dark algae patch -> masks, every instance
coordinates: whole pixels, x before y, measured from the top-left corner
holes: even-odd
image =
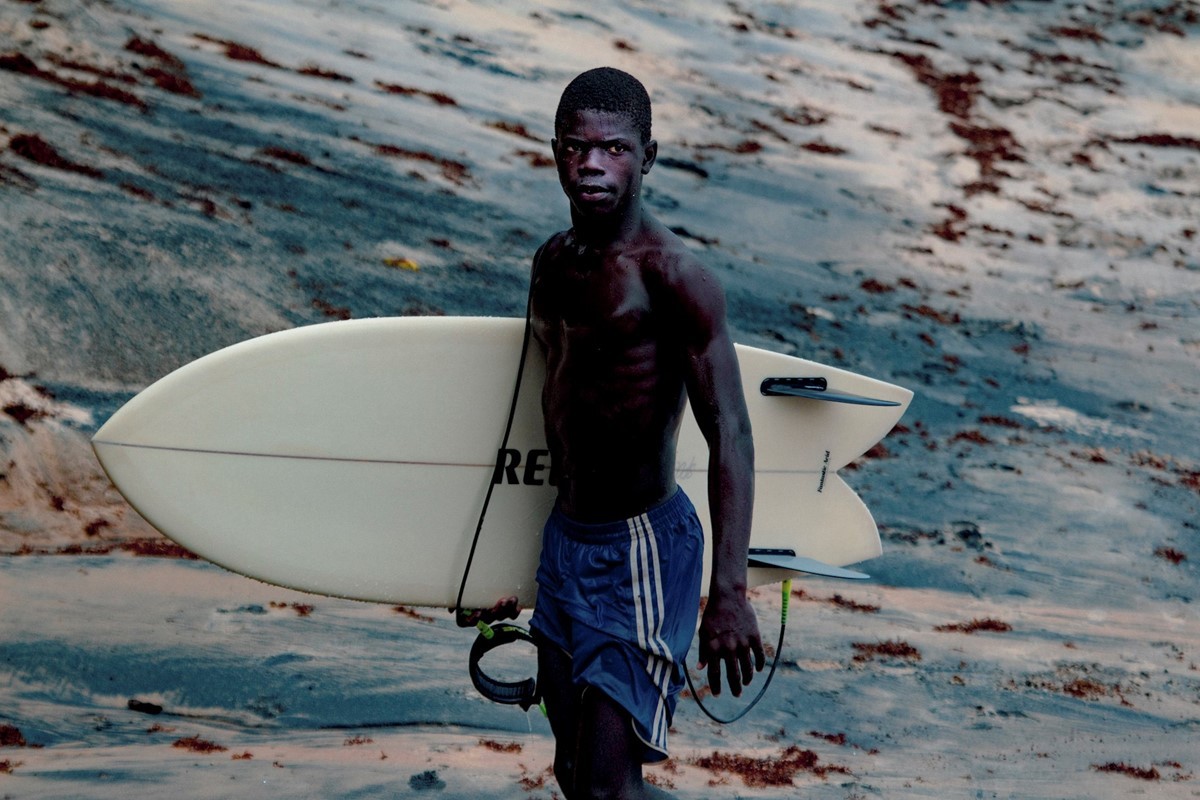
[[[104,175],[99,169],[72,161],[61,154],[56,148],[41,137],[35,134],[22,134],[13,137],[9,143],[9,148],[12,152],[28,161],[42,166],[85,175],[94,178],[100,178]]]
[[[377,80],[375,84],[379,89],[389,94],[414,97],[422,97],[442,106],[458,106],[457,101],[452,97],[442,92],[428,91],[406,86]]]
[[[1110,140],[1114,143],[1139,145],[1162,148],[1176,148],[1200,151],[1200,138],[1161,133],[1154,133],[1122,138],[1114,138]]]
[[[13,72],[35,78],[58,86],[74,94],[81,94],[131,105],[145,111],[148,105],[136,95],[104,80],[87,81],[65,75],[40,67],[26,55],[18,52],[0,55],[0,70]],[[87,66],[82,70],[79,63],[60,60],[60,63],[67,63],[69,69],[94,74],[100,71],[96,68]]]
[[[196,32],[194,38],[206,42],[219,45],[225,48],[225,55],[229,60],[251,63],[278,69],[284,69],[282,65],[267,59],[258,49],[230,40],[223,39]]]
[[[489,750],[500,753],[509,754],[516,754],[521,753],[524,746],[517,742],[502,742],[491,739],[479,739],[479,745]]]
[[[0,747],[25,747],[27,743],[21,731],[17,727],[10,725],[4,724],[0,726]]]
[[[906,642],[898,640],[873,643],[851,643],[856,653],[853,660],[859,663],[863,663],[879,659],[894,659],[914,661],[920,661],[922,657],[918,649]]]
[[[1146,781],[1156,781],[1161,780],[1161,774],[1154,766],[1143,768],[1130,765],[1123,762],[1109,762],[1104,764],[1095,765],[1091,767],[1098,772],[1115,773]]]
[[[153,59],[162,65],[174,71],[181,72],[185,69],[182,61],[162,48],[153,41],[134,36],[124,45],[127,51]]]
[[[34,547],[26,544],[4,555],[31,556],[63,555],[70,556],[94,556],[109,555],[115,552],[123,552],[140,557],[168,558],[186,560],[198,560],[198,556],[179,545],[164,538],[147,538],[130,539],[122,542],[99,542],[87,545],[76,543],[49,548]],[[95,537],[112,525],[107,520],[99,519],[85,525],[85,532],[88,537]]]
[[[710,755],[693,758],[689,763],[715,773],[728,773],[740,777],[746,786],[756,788],[784,786],[791,786],[795,776],[804,772],[824,778],[831,774],[851,774],[845,766],[820,763],[818,755],[814,752],[792,745],[783,750],[778,756],[755,757],[736,753],[721,753],[714,750]]]
[[[1168,561],[1173,564],[1178,565],[1188,560],[1186,554],[1174,548],[1165,546],[1155,549],[1154,555]]]
[[[203,753],[226,752],[228,748],[207,740],[203,739],[198,736],[187,737],[181,738],[172,743],[172,747],[198,753]]]
[[[970,621],[936,626],[934,630],[940,632],[958,632],[970,634],[978,632],[991,632],[1004,633],[1012,631],[1012,626],[1008,623],[991,618],[975,619]]]

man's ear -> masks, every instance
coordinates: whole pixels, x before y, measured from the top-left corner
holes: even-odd
[[[558,153],[558,141],[557,136],[551,139],[550,144],[553,158],[557,161]]]
[[[644,155],[641,172],[644,175],[648,174],[655,162],[657,157],[657,141],[652,139],[644,146]]]

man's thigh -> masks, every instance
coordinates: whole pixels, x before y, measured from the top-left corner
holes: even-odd
[[[641,765],[644,746],[636,735],[628,712],[605,693],[593,687],[578,687],[571,680],[571,658],[555,644],[542,640],[538,649],[538,677],[539,687],[556,743],[554,770],[556,778],[569,798],[593,796],[642,797]]]
[[[581,699],[579,689],[572,683],[572,658],[558,646],[542,637],[537,637],[537,656],[538,666],[537,679],[538,689],[546,708],[546,712],[556,739],[573,739],[578,726]]]

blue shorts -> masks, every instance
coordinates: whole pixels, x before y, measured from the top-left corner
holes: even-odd
[[[635,733],[647,748],[642,761],[658,761],[667,757],[667,733],[682,684],[687,652],[696,628],[703,566],[704,532],[691,502],[681,489],[662,504],[637,517],[610,523],[584,524],[570,520],[555,507],[544,528],[540,566],[537,573],[538,595],[530,626],[539,638],[559,647],[572,658],[572,682],[579,687],[590,686],[602,691],[630,713]]]

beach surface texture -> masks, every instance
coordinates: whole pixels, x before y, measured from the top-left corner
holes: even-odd
[[[550,156],[553,107],[574,74],[607,63],[642,77],[653,98],[660,159],[647,180],[647,203],[724,282],[736,340],[898,382],[918,393],[900,426],[842,473],[875,513],[885,546],[866,583],[797,579],[779,674],[762,704],[735,726],[713,725],[685,698],[673,724],[671,760],[646,771],[653,785],[677,798],[1200,798],[1200,62],[1200,2],[980,0],[636,3],[310,0],[0,0],[0,798],[556,798],[550,730],[541,715],[487,702],[473,691],[464,666],[471,639],[444,610],[396,608],[300,594],[251,581],[189,557],[128,509],[93,459],[88,438],[131,395],[181,364],[251,336],[334,319],[432,314],[520,316],[534,248],[569,221]],[[773,641],[781,599],[772,586],[754,592],[765,637]],[[531,671],[531,654],[514,652],[504,669]],[[709,698],[726,715],[744,701]]]

